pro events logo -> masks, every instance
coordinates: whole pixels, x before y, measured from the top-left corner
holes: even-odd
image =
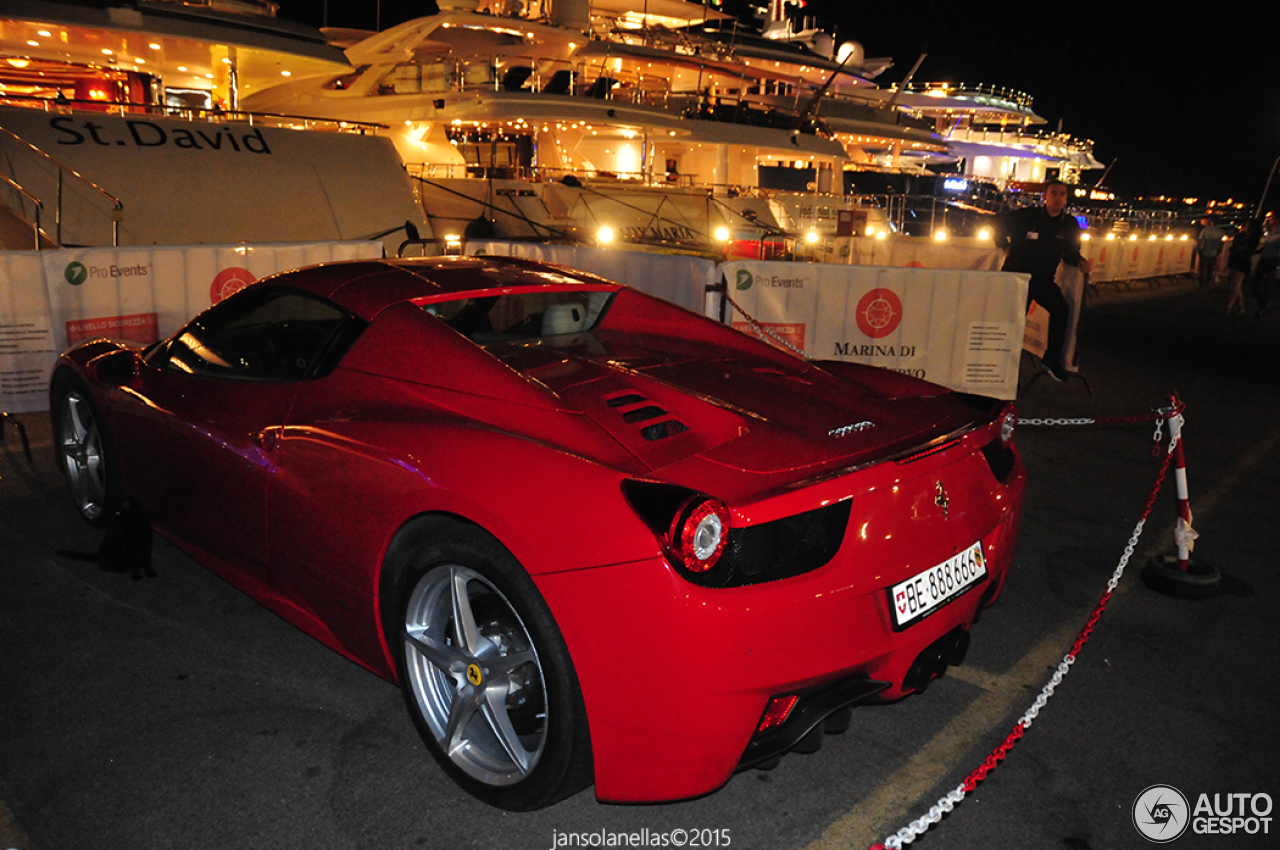
[[[1134,802],[1132,812],[1133,823],[1142,836],[1155,843],[1165,843],[1173,841],[1183,834],[1189,824],[1189,809],[1186,797],[1177,789],[1167,785],[1153,785],[1144,790]]]
[[[901,322],[903,311],[902,303],[897,294],[888,289],[878,288],[869,291],[860,300],[856,309],[856,321],[859,328],[864,334],[873,339],[883,338],[894,332]]]
[[[72,261],[64,268],[64,277],[68,283],[74,286],[79,286],[86,282],[88,275],[88,269],[84,264],[77,261]]]
[[[735,287],[738,291],[744,291],[751,288],[754,283],[754,277],[747,269],[738,269],[736,274]]]

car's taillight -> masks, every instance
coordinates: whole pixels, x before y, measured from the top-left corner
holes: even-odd
[[[1012,404],[1006,407],[1001,423],[1000,438],[1003,445],[1008,446],[1012,441],[1017,422],[1017,416],[1016,411]]]
[[[771,698],[758,724],[756,734],[764,732],[782,725],[787,720],[798,701],[798,695],[784,695]]]
[[[720,500],[698,495],[689,497],[675,514],[668,535],[669,544],[674,554],[684,568],[694,573],[705,573],[716,565],[724,551],[728,540],[730,518],[727,506]]]

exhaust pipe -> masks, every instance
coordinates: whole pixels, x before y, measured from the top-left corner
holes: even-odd
[[[945,674],[947,667],[960,665],[963,661],[968,649],[970,637],[968,631],[962,627],[957,627],[928,646],[920,653],[912,664],[903,680],[903,689],[921,694],[925,691],[929,683]]]

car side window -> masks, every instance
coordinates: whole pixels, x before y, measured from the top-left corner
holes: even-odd
[[[220,303],[198,317],[170,343],[165,366],[193,374],[244,380],[271,381],[297,381],[317,376],[341,354],[334,347],[350,345],[352,325],[361,325],[358,319],[332,304],[308,293],[282,288],[266,288],[246,292]]]

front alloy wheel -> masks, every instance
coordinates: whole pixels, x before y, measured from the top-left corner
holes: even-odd
[[[107,509],[108,491],[108,464],[103,437],[93,405],[78,390],[72,389],[62,397],[59,413],[59,449],[63,470],[76,505],[85,519],[92,523],[102,520]]]

